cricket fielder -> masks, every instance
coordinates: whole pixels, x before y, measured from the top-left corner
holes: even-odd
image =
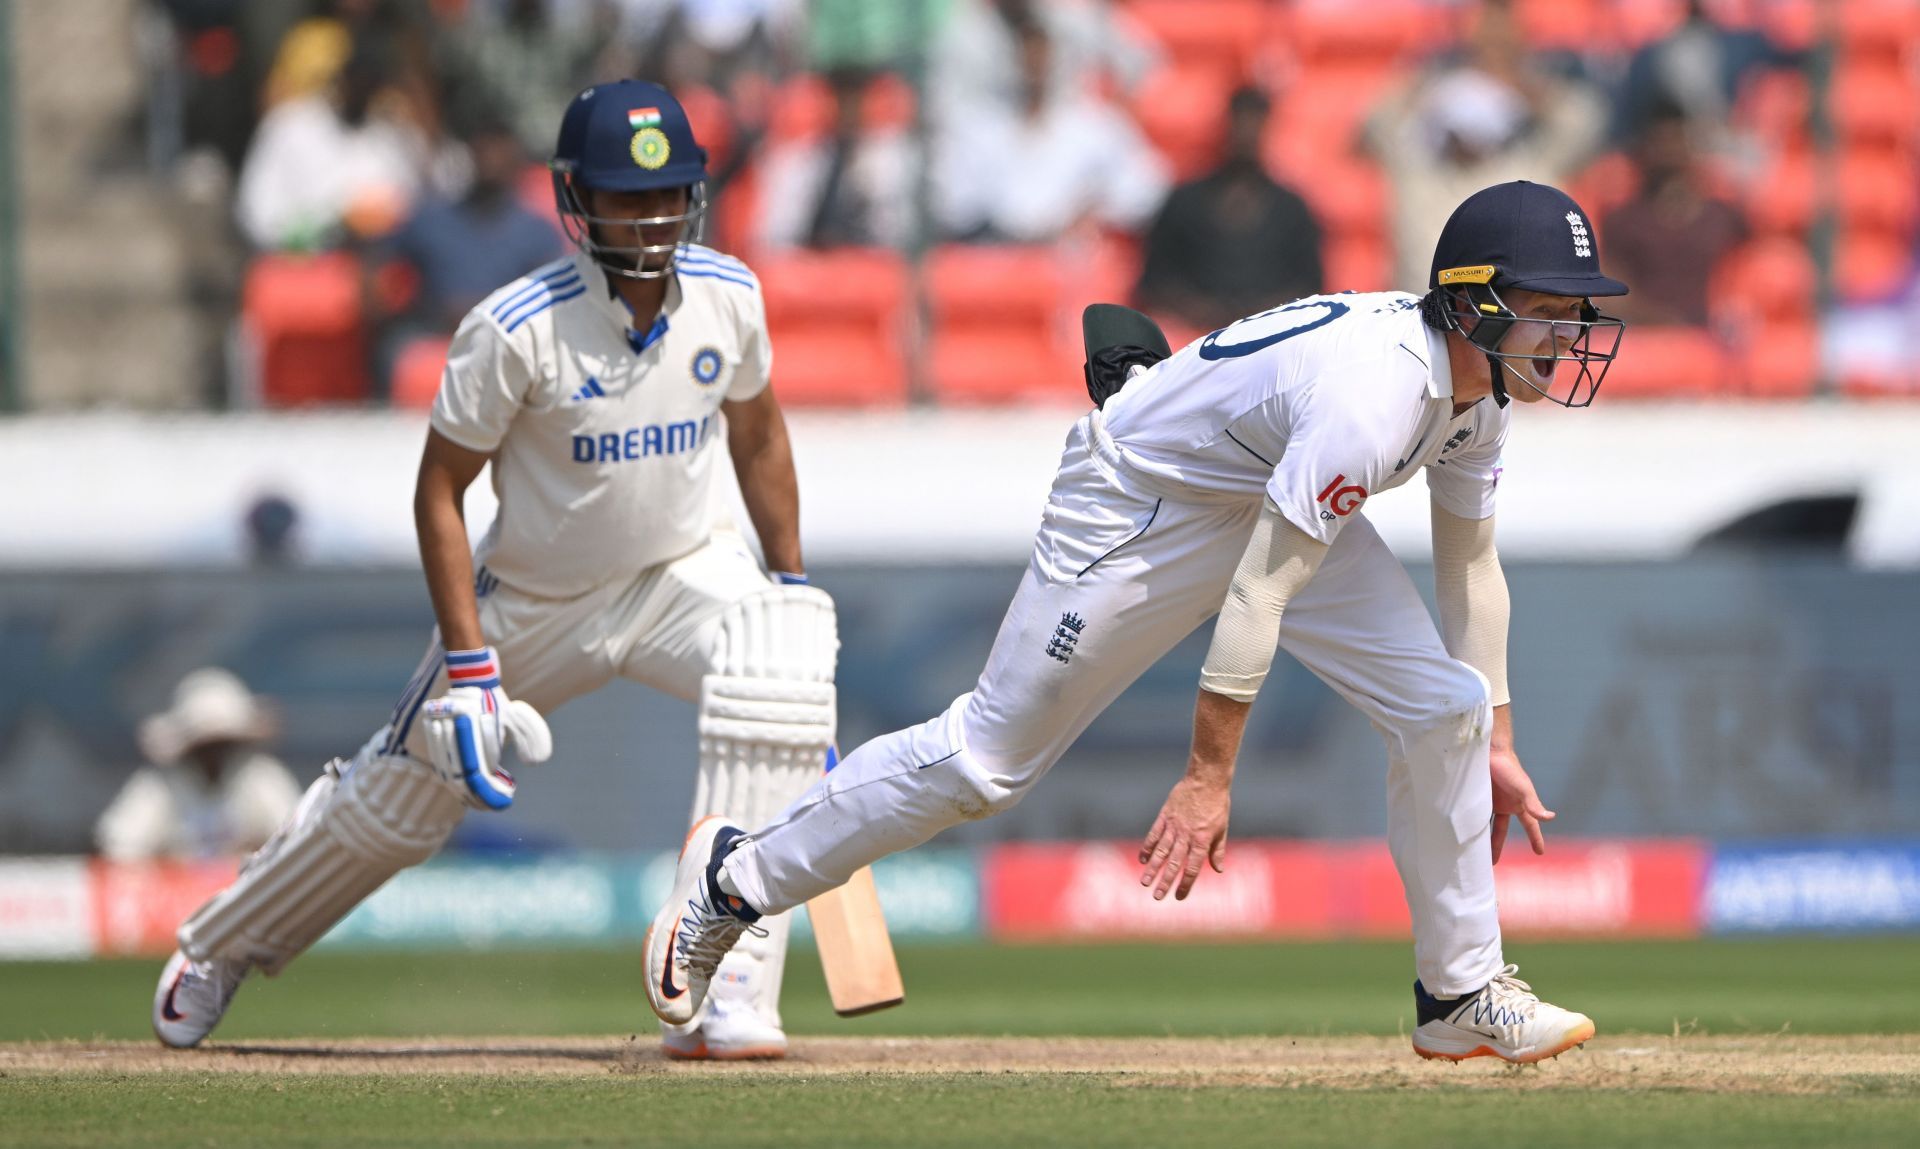
[[[1560,190],[1519,181],[1479,191],[1455,210],[1435,251],[1428,293],[1314,295],[1228,325],[1104,392],[1095,370],[1117,350],[1090,336],[1089,384],[1097,404],[1071,431],[1026,573],[975,688],[930,722],[867,742],[771,823],[749,834],[717,817],[699,825],[684,849],[672,898],[653,923],[647,946],[650,1003],[668,1021],[695,1016],[719,958],[743,931],[843,881],[860,866],[1016,804],[1095,717],[1148,666],[1209,617],[1219,615],[1199,685],[1190,758],[1141,848],[1142,885],[1183,898],[1206,862],[1223,866],[1230,783],[1249,705],[1282,647],[1368,716],[1388,744],[1389,844],[1408,897],[1415,940],[1416,1051],[1425,1057],[1542,1060],[1590,1038],[1591,1020],[1538,999],[1502,955],[1492,869],[1514,816],[1539,852],[1545,810],[1513,749],[1506,661],[1509,597],[1494,546],[1494,503],[1512,398],[1583,406],[1594,398],[1623,328],[1594,309],[1591,297],[1624,295],[1626,286],[1601,274],[1587,215]],[[1439,630],[1405,573],[1362,513],[1365,501],[1425,470],[1431,496]],[[1147,335],[1111,342],[1165,344],[1142,316]]]
[[[552,750],[543,714],[620,676],[699,704],[700,737],[695,817],[721,811],[756,826],[786,805],[818,776],[834,734],[836,629],[831,599],[804,584],[796,481],[784,419],[768,386],[771,355],[759,282],[742,262],[695,243],[705,208],[705,157],[677,100],[659,85],[629,80],[583,90],[564,113],[552,166],[558,208],[577,253],[505,286],[472,310],[455,334],[417,479],[415,511],[424,568],[439,628],[391,718],[350,760],[331,763],[278,834],[247,863],[237,881],[187,920],[155,993],[153,1026],[164,1044],[191,1047],[211,1032],[250,970],[275,974],[394,874],[435,854],[469,807],[500,809],[511,803],[515,782],[499,764],[504,743],[534,763]],[[705,1011],[665,1030],[667,1052],[687,1058],[779,1057],[786,1044],[777,1005],[785,954],[786,926],[771,917],[721,965]],[[772,575],[762,570],[743,538],[714,511],[716,469],[730,458]],[[474,552],[462,516],[462,494],[489,460],[501,510]]]

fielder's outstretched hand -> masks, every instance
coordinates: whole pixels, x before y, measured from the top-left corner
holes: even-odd
[[[1211,864],[1215,872],[1224,872],[1224,858],[1230,807],[1230,786],[1199,781],[1187,775],[1175,785],[1141,847],[1138,858],[1144,868],[1140,885],[1152,887],[1154,900],[1163,900],[1171,888],[1176,900],[1186,899],[1204,864]]]
[[[1543,806],[1529,777],[1513,752],[1495,747],[1490,754],[1494,814],[1491,831],[1492,862],[1499,863],[1511,817],[1519,817],[1535,855],[1547,852],[1541,823],[1553,819],[1555,814]]]

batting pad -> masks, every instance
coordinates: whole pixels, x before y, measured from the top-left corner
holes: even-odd
[[[235,883],[201,908],[180,927],[177,936],[181,949],[196,962],[217,958],[250,961],[269,974],[275,974],[396,873],[435,854],[460,820],[466,808],[464,798],[427,766],[408,757],[363,753],[352,765],[333,763],[308,792],[284,828],[248,861]]]
[[[723,814],[750,831],[770,821],[819,778],[835,734],[837,715],[833,680],[838,644],[836,616],[831,598],[817,588],[787,585],[741,600],[723,614],[714,664],[717,671],[703,678],[699,712],[700,758],[692,820]],[[764,937],[749,931],[719,965],[711,993],[722,997],[750,1001],[761,1017],[778,1027],[778,1003],[791,916],[783,914],[761,919]]]

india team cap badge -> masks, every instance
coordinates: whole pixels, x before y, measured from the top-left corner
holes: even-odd
[[[671,149],[668,137],[657,125],[660,117],[655,109],[643,109],[629,112],[630,125],[641,113],[652,113],[652,121],[635,132],[630,143],[630,151],[633,161],[639,166],[648,170],[657,170],[664,166],[670,158]]]

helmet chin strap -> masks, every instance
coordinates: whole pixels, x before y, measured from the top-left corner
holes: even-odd
[[[1510,370],[1498,356],[1487,352],[1486,357],[1490,371],[1490,381],[1493,398],[1498,408],[1506,408],[1511,399],[1503,377],[1503,370]]]

